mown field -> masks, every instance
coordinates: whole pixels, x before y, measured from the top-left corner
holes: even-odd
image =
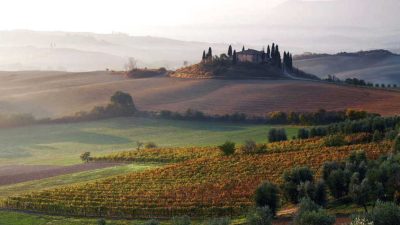
[[[151,119],[133,118],[118,118],[113,119],[91,122],[51,125],[43,125],[24,127],[9,129],[0,129],[0,165],[20,164],[53,165],[59,166],[64,165],[73,165],[81,162],[79,157],[81,153],[88,151],[95,155],[136,148],[136,141],[148,142],[152,141],[161,146],[207,146],[220,144],[226,140],[242,143],[247,139],[252,139],[258,142],[266,142],[268,129],[274,126],[264,125],[255,125],[220,123],[177,121]],[[289,138],[297,133],[297,127],[286,127]]]

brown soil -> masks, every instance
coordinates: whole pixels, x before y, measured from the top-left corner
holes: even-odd
[[[28,181],[36,180],[41,179],[67,174],[86,171],[91,170],[103,168],[119,165],[121,163],[86,163],[84,164],[80,164],[69,166],[56,166],[34,165],[14,165],[4,166],[0,167],[0,185],[8,185]]]
[[[108,72],[75,73],[25,72],[0,72],[0,112],[31,112],[40,117],[49,116],[54,117],[73,114],[78,111],[88,110],[97,105],[107,104],[111,95],[118,90],[129,92],[133,96],[136,106],[141,110],[158,110],[184,111],[189,108],[203,111],[210,114],[221,114],[239,112],[256,115],[263,115],[268,112],[275,111],[315,111],[321,108],[328,110],[340,110],[348,108],[362,109],[386,115],[392,115],[400,113],[400,92],[361,88],[306,81],[284,80],[230,80],[208,79],[185,79],[162,77],[135,79],[126,78],[122,75],[114,75]]]

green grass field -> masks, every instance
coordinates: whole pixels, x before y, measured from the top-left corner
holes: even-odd
[[[19,164],[68,165],[80,163],[79,155],[83,152],[89,151],[94,155],[98,155],[116,151],[132,149],[136,147],[136,141],[140,141],[145,142],[152,141],[161,146],[200,146],[217,145],[222,143],[227,140],[233,141],[239,144],[244,142],[247,139],[252,139],[258,142],[266,142],[268,129],[272,127],[268,125],[258,125],[202,122],[180,121],[137,118],[119,118],[107,120],[66,124],[40,125],[8,129],[0,129],[0,165]],[[297,127],[286,127],[289,138],[297,133]]]

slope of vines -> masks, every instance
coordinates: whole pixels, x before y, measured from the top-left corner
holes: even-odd
[[[3,203],[3,208],[63,215],[132,218],[162,218],[180,215],[189,215],[195,217],[208,216],[237,215],[243,213],[253,204],[252,196],[256,187],[265,179],[280,184],[282,172],[296,166],[307,165],[319,175],[322,164],[327,161],[346,159],[353,150],[364,150],[370,158],[376,158],[380,155],[389,151],[392,146],[388,142],[353,145],[338,147],[320,147],[317,140],[309,142],[309,148],[298,151],[275,152],[257,155],[235,154],[231,156],[222,156],[218,154],[205,157],[194,158],[157,169],[115,177],[84,185],[66,187],[7,198]],[[215,153],[215,149],[200,148],[206,155],[208,150]],[[286,145],[284,143],[274,145]]]

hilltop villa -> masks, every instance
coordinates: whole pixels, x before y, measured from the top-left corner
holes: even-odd
[[[256,63],[260,63],[264,61],[265,59],[265,55],[266,54],[261,51],[256,50],[252,49],[248,49],[237,53],[237,57],[239,62],[245,62]],[[263,55],[264,54],[264,57]]]

